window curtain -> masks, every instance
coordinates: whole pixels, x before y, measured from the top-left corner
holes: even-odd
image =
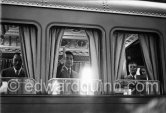
[[[41,65],[39,61],[41,61],[36,59],[41,59],[40,53],[40,49],[38,48],[38,44],[40,47],[41,43],[40,44],[41,40],[42,39],[37,36],[37,29],[33,26],[27,25],[23,25],[25,26],[20,26],[20,35],[21,39],[20,37],[22,43],[21,44],[22,48],[22,52],[24,61],[24,64],[28,77],[32,78],[36,80],[40,80],[40,74],[39,69],[36,68],[40,65]]]
[[[52,78],[56,78],[57,67],[58,63],[59,52],[59,48],[61,43],[61,40],[63,36],[64,32],[64,28],[56,27],[52,27],[49,32],[49,38],[47,38],[47,44],[46,48],[47,46],[46,56],[46,60],[45,64],[47,65],[46,68],[46,75],[48,75],[47,81],[48,80]]]
[[[99,65],[100,61],[100,52],[99,47],[100,49],[99,44],[99,35],[97,31],[93,30],[85,30],[88,38],[89,39],[90,47],[89,45],[90,49],[90,55],[91,65],[92,71],[94,75],[93,74],[94,78],[93,76],[94,79],[99,79],[100,78],[99,75],[99,69],[100,63]]]
[[[40,82],[42,81],[43,83],[47,84],[48,80],[51,78],[56,77],[56,70],[57,68],[59,51],[60,41],[64,31],[64,29],[54,27],[50,29],[49,33],[49,37],[43,39],[36,34],[38,34],[37,30],[34,26],[30,25],[22,25],[24,26],[20,26],[20,35],[22,43],[21,42],[24,65],[26,69],[26,71],[29,77],[35,79],[35,81]],[[40,55],[43,54],[44,51],[44,55]],[[44,91],[45,90],[41,91],[44,92]],[[45,59],[44,61],[42,60]],[[43,45],[44,44],[46,45]],[[45,68],[42,68],[43,67]]]
[[[162,66],[162,79],[161,77],[160,82],[161,84],[163,89],[162,92],[165,96],[166,94],[166,75],[165,77],[166,73],[166,46],[165,42],[166,44],[166,39],[165,41],[163,37],[163,40],[160,41],[161,57],[161,61],[162,61],[160,65]]]
[[[127,33],[118,31],[113,33],[113,37],[111,37],[111,46],[112,44],[111,49],[111,75],[109,76],[108,77],[108,81],[112,83],[113,82],[116,80],[120,79],[123,77],[121,76],[126,76],[127,74],[125,70],[126,70],[126,66],[125,62],[126,64],[125,49],[125,41],[128,35]],[[112,77],[110,76],[112,75]]]
[[[148,78],[151,80],[158,80],[158,61],[156,52],[157,54],[157,48],[156,41],[154,36],[149,34],[139,34],[138,37],[139,35],[140,44],[142,48],[143,53],[145,61],[145,62],[149,76]]]

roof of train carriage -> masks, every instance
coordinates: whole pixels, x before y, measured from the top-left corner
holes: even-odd
[[[30,6],[40,7],[55,8],[62,9],[77,10],[88,11],[101,12],[110,13],[123,14],[140,15],[147,16],[162,17],[166,18],[166,0],[27,0],[1,0],[0,3],[1,4],[19,5]]]

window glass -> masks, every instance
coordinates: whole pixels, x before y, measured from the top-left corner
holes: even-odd
[[[111,56],[114,56],[112,60],[115,60],[112,62],[115,62],[114,66],[119,68],[113,68],[112,71],[116,72],[113,79],[114,83],[116,84],[114,88],[114,92],[115,94],[128,95],[158,95],[160,94],[160,90],[161,70],[160,61],[159,42],[159,38],[157,34],[153,33],[141,33],[131,32],[119,31],[115,31],[113,35],[113,37],[112,41],[114,42],[112,51],[115,53]]]
[[[58,51],[58,55],[56,57],[58,57],[56,74],[54,73],[50,79],[49,82],[50,89],[47,93],[54,95],[100,95],[101,93],[100,86],[99,86],[101,82],[99,74],[100,52],[100,44],[99,42],[101,34],[98,30],[91,29],[75,28],[67,28],[63,29],[63,28],[58,30],[60,31],[57,37],[61,37],[61,41],[60,39],[59,42],[60,47],[57,47],[56,50]],[[51,31],[52,35],[57,29],[56,27],[52,27],[50,31]],[[64,32],[61,35],[60,32]],[[53,71],[55,70],[50,70]]]
[[[23,46],[27,45],[22,43],[25,43],[23,42],[29,43],[26,41],[21,42],[21,38],[24,39],[22,34],[20,33],[22,32],[26,33],[25,32],[25,30],[23,31],[24,27],[27,26],[33,26],[31,25],[25,25],[7,24],[0,24],[0,93],[3,94],[11,95],[16,94],[35,94],[37,93],[33,90],[35,82],[34,78],[29,76],[27,73],[26,69],[27,69],[25,65],[24,64],[26,63],[25,60],[26,57],[23,56],[27,55],[25,53],[26,48],[22,47]],[[25,52],[23,53],[22,54],[22,49]],[[27,33],[27,36],[23,36],[26,37],[29,35]],[[33,38],[34,38],[32,35],[30,36]]]

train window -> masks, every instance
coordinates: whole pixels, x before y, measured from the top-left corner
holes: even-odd
[[[162,67],[159,65],[161,61],[160,60],[160,56],[159,43],[160,43],[158,34],[152,33],[148,33],[132,32],[118,31],[114,31],[112,39],[111,37],[112,45],[112,69],[111,69],[113,73],[113,83],[115,83],[114,92],[115,94],[128,95],[156,95],[160,94],[160,84]]]
[[[100,87],[100,82],[101,82],[99,74],[100,52],[100,38],[101,34],[99,30],[92,29],[76,28],[68,28],[52,27],[50,30],[49,34],[50,42],[50,47],[51,45],[52,49],[50,49],[49,54],[53,57],[48,58],[50,59],[49,67],[51,67],[49,71],[48,72],[50,76],[49,77],[50,79],[48,83],[49,89],[48,94],[55,95],[97,95],[101,94]],[[56,37],[58,39],[55,39],[55,35]]]
[[[48,36],[43,43],[42,38],[38,37],[38,33],[37,28],[33,25],[1,24],[0,51],[0,73],[1,71],[0,92],[2,94],[39,94],[62,95],[97,95],[101,94],[100,83],[101,83],[100,76],[99,64],[101,59],[100,55],[100,51],[101,40],[100,42],[101,32],[96,29],[74,28],[58,27],[51,27]],[[45,54],[41,56],[42,52]],[[43,62],[42,59],[46,59]],[[45,44],[45,46],[42,45]],[[41,67],[44,66],[44,68]]]
[[[34,54],[31,51],[35,49],[36,49],[35,46],[32,45],[36,43],[35,40],[36,37],[37,39],[37,28],[32,25],[28,25],[10,24],[6,24],[2,23],[1,25],[0,23],[0,93],[3,94],[35,94],[35,93],[29,85],[34,84],[35,82],[33,75],[28,69],[29,69],[34,66],[31,64],[33,63],[33,59],[31,59]],[[25,88],[27,85],[28,89],[26,91]]]

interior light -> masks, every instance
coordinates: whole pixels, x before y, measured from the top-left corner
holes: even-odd
[[[94,79],[94,75],[91,67],[89,66],[85,66],[81,71],[81,75],[79,76],[81,76],[80,80],[81,78],[80,85],[81,83],[80,92],[81,90],[80,94],[83,95],[94,95],[94,91],[92,90],[94,86],[94,81],[95,83]]]

